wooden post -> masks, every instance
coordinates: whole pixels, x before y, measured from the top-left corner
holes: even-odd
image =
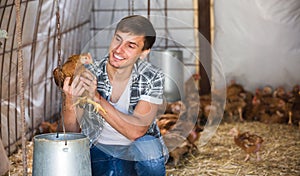
[[[199,82],[200,91],[200,95],[210,93],[211,86],[210,82],[211,76],[211,63],[212,65],[211,58],[211,50],[210,46],[201,46],[201,42],[200,45],[200,50],[199,54],[200,62],[199,75],[200,73],[201,78]],[[198,22],[198,29],[201,34],[206,38],[209,43],[211,43],[211,39],[210,18],[210,0],[198,0],[198,15],[199,13]],[[204,70],[204,66],[205,64],[205,68]]]

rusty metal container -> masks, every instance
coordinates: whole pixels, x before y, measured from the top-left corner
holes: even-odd
[[[57,133],[51,133],[47,134],[36,135],[33,139],[34,144],[33,159],[33,176],[56,176],[60,175],[69,176],[91,176],[91,162],[90,157],[89,142],[88,138],[84,135],[79,133],[68,133],[64,134],[62,133],[57,135]]]

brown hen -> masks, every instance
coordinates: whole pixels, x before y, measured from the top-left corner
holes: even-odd
[[[185,104],[182,101],[178,100],[180,101],[171,102],[167,102],[166,107],[166,109],[164,113],[167,114],[176,114],[180,115],[186,112],[186,108]]]
[[[244,160],[245,161],[249,160],[251,154],[256,154],[257,158],[257,160],[260,160],[259,153],[262,144],[264,140],[259,136],[255,134],[251,134],[248,132],[240,133],[240,131],[236,128],[232,128],[229,133],[230,134],[234,136],[234,141],[237,146],[238,146],[248,154]]]
[[[293,88],[292,93],[291,91],[292,96],[290,98],[287,103],[287,108],[289,119],[288,124],[290,125],[294,124],[299,125],[299,130],[300,128],[300,87],[299,85],[295,85]]]
[[[70,81],[69,84],[70,86],[72,82],[76,75],[80,76],[81,75],[86,71],[84,64],[92,64],[92,59],[91,55],[89,53],[85,54],[79,54],[73,55],[67,59],[67,61],[63,64],[61,68],[58,67],[53,70],[54,81],[59,88],[62,88],[63,86],[64,81],[66,77],[70,77]],[[88,98],[88,93],[84,92],[82,97],[81,97],[73,104],[75,105],[87,103],[94,105],[94,110],[97,112],[103,111],[102,112],[106,113],[106,112],[102,107],[101,105]]]
[[[39,126],[38,128],[39,132],[39,133],[43,134],[44,133],[53,133],[58,131],[62,131],[59,129],[58,128],[59,122],[57,121],[52,123],[48,122],[44,121],[46,122],[42,122]]]
[[[239,95],[241,93],[245,92],[245,91],[244,87],[240,84],[236,83],[236,81],[235,80],[231,80],[229,85],[227,87],[226,92],[227,96],[235,95]]]
[[[167,132],[173,128],[177,121],[179,117],[178,114],[162,114],[161,116],[160,114],[156,120],[158,126],[162,135],[166,134]]]
[[[92,59],[90,54],[76,54],[78,55],[73,55],[67,59],[67,61],[62,65],[61,70],[59,67],[55,68],[53,72],[54,80],[57,86],[59,86],[61,89],[63,86],[63,84],[66,77],[70,77],[71,78],[69,84],[70,86],[75,76],[75,74],[77,75],[81,75],[85,70],[85,68],[83,64],[90,64],[92,63]]]
[[[226,104],[225,109],[226,113],[228,113],[230,120],[233,121],[233,115],[237,113],[239,117],[239,119],[242,123],[244,121],[243,116],[243,112],[246,105],[247,105],[244,99],[238,95],[230,95],[232,96],[228,96],[226,100]]]

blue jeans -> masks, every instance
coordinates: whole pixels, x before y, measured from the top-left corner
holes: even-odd
[[[166,172],[165,169],[165,159],[162,153],[159,149],[161,149],[160,144],[153,136],[146,135],[138,139],[130,146],[124,147],[123,145],[122,147],[114,146],[119,148],[118,149],[123,147],[122,152],[118,152],[114,153],[110,152],[103,152],[102,149],[107,150],[103,146],[107,148],[108,146],[101,145],[101,148],[97,145],[93,145],[90,150],[91,157],[92,171],[92,176],[164,176]],[[126,158],[125,155],[118,157],[117,158],[115,154],[125,153],[123,152],[126,151]],[[145,150],[141,150],[141,146],[145,148]],[[146,141],[153,141],[149,143]],[[141,158],[146,158],[145,160]],[[130,154],[130,158],[128,157]]]

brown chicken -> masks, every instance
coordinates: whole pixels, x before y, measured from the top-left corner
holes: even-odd
[[[191,94],[195,93],[199,94],[200,90],[199,86],[199,82],[201,78],[199,74],[193,74],[185,83],[184,85],[185,97],[187,97]]]
[[[168,133],[162,137],[169,151],[169,156],[168,164],[171,165],[177,166],[181,158],[185,155],[192,152],[193,145],[189,143],[189,142],[185,137],[175,133]]]
[[[227,86],[226,92],[227,96],[238,95],[241,93],[245,92],[244,87],[241,85],[237,83],[236,82],[235,80],[231,80],[230,84]]]
[[[265,97],[272,97],[273,95],[273,87],[269,86],[264,86],[262,89],[262,96]]]
[[[169,157],[173,159],[173,165],[176,166],[177,166],[180,160],[183,156],[192,152],[193,145],[190,143],[188,143],[190,142],[186,140],[179,146],[178,146],[173,150],[169,152]]]
[[[212,105],[212,101],[211,94],[204,94],[206,95],[201,95],[200,98],[200,111],[202,112],[202,116],[199,118],[202,118],[198,121],[202,122],[199,124],[203,125],[201,124],[206,124],[208,122],[210,124],[212,123],[212,119],[209,118],[209,115],[211,111],[215,110],[214,106]]]
[[[39,129],[39,133],[43,134],[44,133],[53,133],[61,130],[58,127],[59,123],[58,121],[52,122],[54,123],[46,122],[47,121],[43,122],[39,125],[38,131]]]
[[[193,147],[197,150],[199,150],[196,144],[197,141],[199,141],[201,134],[201,133],[204,129],[205,128],[197,124],[195,126],[190,132],[187,138],[187,139]]]
[[[279,95],[283,95],[285,91],[280,88],[276,88],[273,92],[273,88],[269,86],[266,86],[262,88],[264,89],[257,88],[255,92],[255,96],[253,97],[252,102],[248,105],[252,107],[245,113],[246,118],[260,121],[264,123],[270,124],[275,123],[284,123],[287,121],[286,104],[285,100],[279,97]]]
[[[158,126],[162,135],[166,134],[167,132],[173,128],[177,121],[179,117],[179,115],[177,114],[163,114],[159,116],[156,120]]]
[[[191,103],[187,106],[186,119],[193,122],[198,123],[199,121],[199,125],[200,124],[203,114],[202,109],[200,107],[200,102],[189,102]]]
[[[91,55],[89,53],[85,54],[81,54],[73,55],[67,59],[67,61],[63,64],[61,68],[58,67],[53,70],[54,80],[56,84],[59,88],[62,88],[63,86],[64,81],[66,77],[70,77],[71,78],[69,84],[70,86],[75,76],[76,75],[80,75],[86,71],[84,64],[92,64],[92,59]],[[87,103],[94,105],[94,110],[98,112],[102,111],[102,112],[106,113],[106,112],[102,107],[101,105],[88,98],[87,93],[88,92],[84,92],[82,97],[81,97],[73,104],[75,105]]]
[[[277,87],[273,92],[273,97],[279,98],[285,101],[285,102],[289,102],[288,101],[291,97],[287,91],[286,93],[286,90],[282,87]]]
[[[294,124],[299,125],[299,130],[300,128],[300,87],[299,85],[295,85],[291,93],[292,95],[290,99],[288,100],[287,105],[288,116],[289,118],[288,124],[290,125]]]
[[[231,80],[230,84],[227,86],[226,93],[226,99],[225,114],[228,115],[230,121],[234,121],[233,117],[238,116],[240,121],[242,122],[244,121],[244,117],[245,115],[246,119],[249,119],[249,115],[248,115],[251,111],[252,107],[251,102],[253,98],[253,93],[250,93],[252,92],[246,90],[241,84],[238,84],[234,81],[236,80]]]
[[[61,71],[59,67],[55,68],[53,72],[54,78],[54,80],[57,86],[59,86],[61,89],[63,86],[63,84],[66,77],[71,77],[69,85],[71,85],[72,82],[75,76],[75,74],[80,75],[85,71],[85,68],[83,64],[92,64],[92,62],[93,62],[90,54],[76,54],[78,55],[73,55],[67,59],[67,61],[62,65],[61,69]]]
[[[238,114],[239,119],[242,123],[244,121],[243,116],[243,112],[246,105],[246,104],[245,100],[241,97],[237,95],[230,95],[232,96],[228,96],[226,100],[227,100],[226,102],[225,111],[228,115],[230,119],[230,121],[233,121],[233,116],[236,114]]]
[[[282,114],[280,111],[276,111],[275,113],[271,114],[264,112],[260,112],[259,115],[258,120],[263,123],[267,124],[282,123],[286,123],[287,120],[283,112]]]
[[[255,134],[251,134],[248,132],[240,133],[240,131],[236,128],[232,128],[229,133],[229,134],[233,135],[235,144],[247,153],[246,158],[243,160],[245,161],[249,160],[251,154],[256,154],[257,160],[258,162],[260,159],[259,152],[261,148],[261,146],[264,140],[259,136]]]
[[[163,113],[168,114],[176,114],[180,115],[186,112],[186,108],[185,104],[182,101],[178,100],[180,101],[171,102],[167,102],[165,112]]]

